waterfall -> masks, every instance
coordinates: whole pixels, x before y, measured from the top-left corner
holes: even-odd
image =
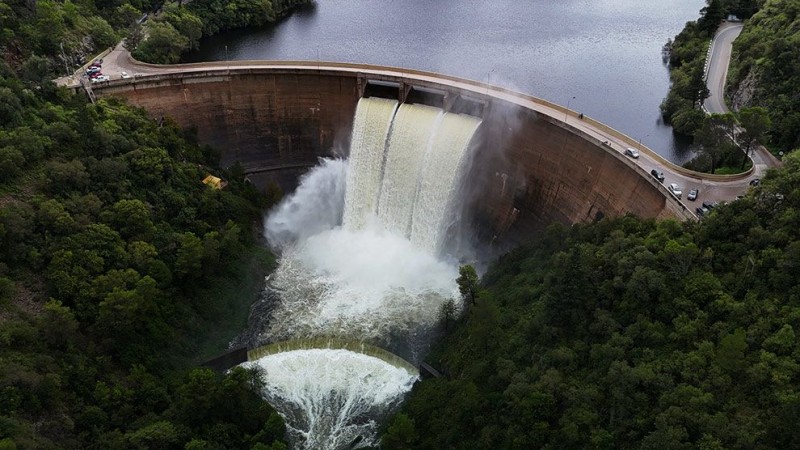
[[[252,336],[257,336],[250,346],[290,339],[341,339],[365,341],[398,353],[400,357],[413,361],[428,347],[428,337],[438,321],[441,306],[452,298],[461,309],[457,285],[458,267],[444,252],[444,242],[454,219],[462,176],[468,165],[468,145],[481,120],[474,117],[444,112],[430,106],[399,104],[393,100],[361,98],[355,113],[349,161],[324,161],[301,180],[301,186],[267,217],[266,235],[282,246],[278,268],[269,277],[266,299],[276,299]],[[375,445],[378,420],[400,401],[417,376],[386,361],[346,350],[317,348],[271,353],[248,363],[263,368],[266,386],[264,395],[286,419],[293,448],[335,449]]]
[[[375,210],[378,202],[385,153],[374,150],[384,148],[398,102],[393,100],[379,99],[359,102],[356,110],[353,127],[349,163],[352,169],[348,171],[347,177],[345,201],[344,226],[351,229],[359,229],[363,227],[369,213]]]
[[[380,222],[385,228],[405,237],[409,236],[419,177],[426,161],[425,157],[429,152],[434,131],[442,116],[441,110],[423,105],[404,104],[399,109],[392,125],[392,133],[386,151],[386,161],[377,212]],[[376,148],[375,152],[381,152],[383,148]]]

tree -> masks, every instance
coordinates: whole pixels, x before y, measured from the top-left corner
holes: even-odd
[[[469,299],[474,306],[476,299],[476,295],[478,288],[478,277],[474,267],[471,265],[464,265],[459,267],[459,276],[456,281],[459,287],[459,290],[464,300]]]
[[[189,48],[190,39],[184,36],[169,23],[165,22],[153,22],[148,26],[147,33],[147,38],[137,46],[134,51],[134,57],[141,60],[158,64],[168,64],[177,62],[180,58],[181,53],[185,50]]]
[[[444,323],[445,332],[449,329],[450,322],[454,319],[456,311],[455,303],[452,298],[448,299],[441,304],[439,310],[439,320]]]
[[[746,335],[744,329],[738,328],[732,333],[725,335],[722,339],[717,350],[717,362],[720,367],[729,372],[739,372],[744,370],[745,352],[748,347],[746,340]]]
[[[710,173],[714,174],[719,163],[726,155],[731,153],[735,145],[734,137],[735,129],[735,117],[729,113],[724,114],[713,114],[707,117],[698,131],[695,138],[701,145],[701,152],[710,158]]]
[[[387,450],[408,450],[416,448],[414,444],[418,437],[417,433],[415,429],[414,421],[405,414],[401,413],[396,415],[381,440],[381,447]]]
[[[725,12],[721,0],[707,0],[707,6],[701,9],[702,16],[698,21],[698,25],[709,34],[713,34],[719,25],[725,17]]]
[[[739,121],[742,127],[741,131],[737,137],[738,142],[745,149],[741,167],[744,169],[751,150],[761,142],[765,141],[772,124],[767,110],[762,107],[743,108],[739,113]]]

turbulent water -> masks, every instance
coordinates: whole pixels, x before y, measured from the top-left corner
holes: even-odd
[[[360,438],[362,446],[367,444],[362,440],[377,433],[377,420],[398,403],[404,394],[409,391],[417,376],[403,368],[393,366],[377,358],[346,350],[326,349],[310,349],[289,351],[268,356],[248,364],[258,366],[263,369],[266,380],[265,396],[278,410],[285,419],[293,442],[298,442],[304,449],[350,448],[351,443]]]
[[[392,349],[402,348],[406,357],[413,359],[426,347],[425,339],[436,324],[442,303],[458,298],[456,262],[443,251],[451,222],[461,176],[468,163],[469,141],[481,121],[473,117],[447,113],[429,106],[408,105],[382,99],[362,99],[356,110],[349,161],[324,160],[303,178],[297,191],[283,201],[267,218],[265,232],[270,243],[282,251],[278,269],[269,278],[270,298],[278,298],[268,318],[264,318],[257,343],[322,336],[361,340]],[[320,349],[278,353],[255,361],[266,370],[267,397],[285,417],[292,432],[293,445],[301,448],[328,449],[347,448],[357,436],[361,447],[374,444],[376,418],[393,406],[412,385],[414,375],[379,359],[349,352]]]

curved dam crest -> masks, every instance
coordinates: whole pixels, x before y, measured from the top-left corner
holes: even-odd
[[[320,156],[347,156],[357,101],[364,96],[393,97],[401,103],[415,103],[441,107],[444,111],[471,114],[484,121],[472,141],[474,158],[461,199],[466,221],[477,230],[481,241],[515,242],[553,222],[572,223],[593,221],[603,217],[632,214],[645,218],[693,219],[693,214],[668,194],[664,187],[630,160],[604,144],[605,135],[593,134],[568,123],[580,120],[574,112],[525,95],[471,81],[417,71],[326,63],[325,69],[308,64],[281,63],[271,68],[241,68],[209,70],[202,65],[164,66],[175,72],[141,76],[133,80],[121,80],[94,87],[96,96],[116,95],[148,110],[153,117],[169,116],[182,126],[196,129],[199,142],[219,148],[223,165],[241,163],[249,177],[260,188],[275,182],[287,192],[295,187],[298,176],[316,164]],[[625,136],[598,123],[591,124],[624,141]]]

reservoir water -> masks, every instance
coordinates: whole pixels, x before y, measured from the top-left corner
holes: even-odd
[[[302,9],[274,26],[230,32],[204,40],[199,50],[187,56],[186,61],[205,61],[231,59],[310,60],[351,62],[420,69],[482,81],[509,88],[567,106],[620,130],[673,162],[681,163],[690,158],[687,143],[675,138],[670,127],[662,123],[658,107],[669,88],[668,69],[662,60],[661,48],[668,38],[673,38],[689,20],[696,20],[705,2],[700,0],[498,0],[489,2],[480,0],[317,0],[316,5]]]

